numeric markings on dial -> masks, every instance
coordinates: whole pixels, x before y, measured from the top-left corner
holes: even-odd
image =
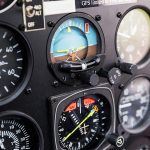
[[[13,51],[13,47],[11,46],[7,47],[6,48],[6,52],[8,53],[12,53]]]

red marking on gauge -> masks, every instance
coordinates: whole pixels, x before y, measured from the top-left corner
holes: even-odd
[[[77,104],[78,103],[74,102],[72,103],[66,108],[65,112],[72,111],[76,109],[77,108]]]
[[[84,101],[84,105],[90,105],[96,102],[95,101],[95,100],[91,98],[85,98]]]
[[[85,33],[89,33],[89,23],[85,23]]]

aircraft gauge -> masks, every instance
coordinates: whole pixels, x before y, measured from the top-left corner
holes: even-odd
[[[105,137],[105,135],[108,131],[110,127],[111,122],[110,113],[110,107],[109,102],[103,97],[95,96],[91,96],[79,98],[71,102],[64,110],[61,115],[58,126],[58,131],[59,141],[62,148],[63,149],[69,149],[67,150],[75,149],[79,149],[77,150],[84,149],[89,150],[94,147],[97,146],[98,143],[103,141]]]
[[[68,15],[60,20],[56,25],[53,30],[50,36],[48,46],[48,61],[56,76],[62,81],[69,84],[73,83],[77,83],[76,82],[75,78],[77,78],[77,74],[84,71],[96,69],[97,71],[100,66],[100,63],[102,63],[104,59],[104,55],[102,55],[104,52],[104,40],[102,31],[100,27],[96,21],[90,16],[85,14],[79,13],[74,13],[69,15]]]
[[[12,27],[8,25],[1,23],[0,26],[0,104],[3,104],[9,102],[17,97],[23,90],[28,82],[31,75],[32,68],[32,64],[31,49],[28,43],[25,39],[23,35],[18,31]]]
[[[122,61],[127,63],[136,64],[141,68],[142,66],[146,65],[149,59],[150,41],[150,16],[145,10],[137,8],[130,11],[125,15],[120,24],[117,33],[117,39],[116,43],[117,47],[117,51]]]
[[[37,124],[33,119],[26,115],[22,113],[18,112],[10,111],[12,112],[5,112],[1,113],[0,118],[0,149],[3,150],[43,150],[43,139],[40,127]]]
[[[150,124],[150,119],[149,115],[150,107],[150,82],[148,78],[144,77],[140,77],[136,78],[132,81],[126,87],[123,91],[120,98],[119,105],[119,115],[120,121],[123,127],[127,132],[135,134],[144,131]]]

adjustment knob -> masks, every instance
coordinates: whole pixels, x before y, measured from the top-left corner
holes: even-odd
[[[93,68],[94,67],[101,65],[102,65],[105,59],[105,55],[101,54],[98,54],[90,60],[83,61],[79,62],[80,61],[74,62],[69,62],[65,61],[60,64],[60,68],[62,71],[77,72],[83,72]]]
[[[119,83],[120,83],[122,75],[121,70],[117,68],[112,68],[108,73],[108,78],[111,84],[115,85]]]
[[[122,72],[133,75],[136,74],[137,70],[137,65],[132,64],[128,63],[121,63],[119,64],[119,68],[120,68]]]
[[[119,84],[121,80],[122,76],[121,70],[118,68],[114,68],[116,67],[113,68],[109,71],[101,70],[100,75],[100,76],[107,77],[110,83],[113,85]]]
[[[111,144],[117,148],[121,148],[125,145],[124,144],[125,141],[123,136],[117,136],[119,135],[112,133],[114,134],[110,134],[106,136],[107,141]]]
[[[100,80],[99,76],[96,74],[85,73],[81,73],[79,77],[80,77],[80,78],[84,83],[89,84],[93,86],[95,86],[99,84]]]

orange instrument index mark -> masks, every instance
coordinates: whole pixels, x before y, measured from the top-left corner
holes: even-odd
[[[85,107],[86,105],[90,105],[96,102],[95,101],[95,100],[91,98],[86,98],[85,97],[84,102]]]
[[[65,112],[67,112],[75,110],[77,107],[77,103],[76,102],[72,102],[66,109]]]
[[[95,112],[98,112],[99,110],[98,106],[96,104],[94,107]]]

